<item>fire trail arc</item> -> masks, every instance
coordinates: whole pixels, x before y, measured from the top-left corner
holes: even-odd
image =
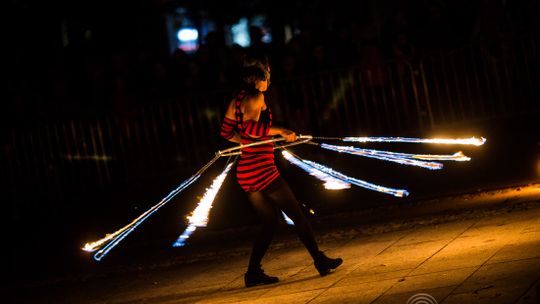
[[[349,189],[352,185],[398,197],[406,197],[410,193],[405,189],[398,189],[375,184],[346,175],[326,165],[304,159],[285,149],[291,146],[309,143],[317,146],[325,150],[365,157],[406,165],[435,170],[443,169],[443,164],[438,161],[471,161],[470,157],[465,156],[461,151],[446,155],[415,154],[368,149],[364,149],[352,146],[341,146],[315,142],[315,140],[326,140],[354,143],[384,142],[389,143],[407,143],[480,146],[487,142],[485,138],[419,138],[397,137],[316,137],[308,135],[299,135],[297,142],[275,145],[273,149],[282,149],[282,156],[289,162],[305,171],[314,177],[324,182],[324,187],[329,190],[338,190]],[[214,157],[193,175],[185,180],[153,206],[125,226],[112,233],[106,235],[101,239],[87,243],[81,249],[88,252],[95,252],[93,257],[96,261],[100,261],[114,248],[146,220],[201,177],[205,171],[209,168],[221,157],[229,157],[241,154],[243,148],[262,144],[282,142],[285,138],[276,138],[244,145],[240,145],[224,150],[217,151]],[[191,214],[188,218],[189,222],[184,231],[173,244],[174,247],[184,247],[188,239],[198,227],[205,227],[208,222],[209,212],[222,185],[237,158],[228,161],[224,170],[215,179]],[[293,225],[292,221],[283,213],[284,218],[288,224]]]

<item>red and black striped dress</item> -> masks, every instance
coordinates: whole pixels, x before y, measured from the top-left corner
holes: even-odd
[[[269,143],[250,147],[243,148],[237,168],[237,179],[242,189],[247,192],[254,191],[261,191],[279,176],[279,172],[274,161],[274,154],[273,143]],[[222,137],[229,139],[233,137],[235,129],[241,135],[241,144],[245,144],[272,139],[268,135],[272,122],[272,114],[269,108],[261,112],[260,117],[258,121],[250,120],[244,121],[240,108],[242,96],[235,99],[235,113],[236,121],[226,117],[222,125],[221,132]]]

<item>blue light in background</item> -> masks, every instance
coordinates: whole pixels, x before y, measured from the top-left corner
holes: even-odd
[[[239,22],[238,23],[231,26],[231,30],[232,38],[233,42],[243,47],[247,47],[249,46],[251,41],[250,40],[248,26],[248,19],[246,18],[241,18]]]
[[[192,28],[183,28],[179,30],[177,34],[178,39],[182,42],[195,41],[197,40],[199,35],[197,30]]]

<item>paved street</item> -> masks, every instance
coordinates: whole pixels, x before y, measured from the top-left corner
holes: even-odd
[[[504,191],[492,191],[476,197],[464,196],[453,198],[478,202],[499,198],[504,204],[497,207],[458,211],[451,215],[409,217],[406,221],[389,221],[377,224],[329,228],[317,231],[321,247],[329,256],[341,256],[345,263],[333,273],[325,277],[319,277],[307,253],[292,233],[279,236],[264,261],[265,272],[281,277],[279,284],[249,288],[243,287],[243,275],[248,258],[249,240],[237,249],[187,263],[178,263],[91,276],[21,287],[11,291],[12,303],[314,303],[406,303],[411,296],[421,293],[429,294],[439,303],[539,303],[540,257],[540,185],[536,185]]]

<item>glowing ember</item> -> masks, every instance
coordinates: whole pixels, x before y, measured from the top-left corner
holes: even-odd
[[[445,144],[450,144],[471,145],[478,146],[483,145],[486,141],[484,137],[478,138],[474,137],[462,139],[462,138],[453,139],[435,138],[430,139],[418,138],[394,137],[345,137],[342,141],[355,142],[393,142],[416,143],[422,143]]]
[[[86,243],[82,249],[83,250],[88,252],[92,252],[98,249],[104,244],[110,240],[115,237],[122,232],[122,229],[112,234],[108,234],[103,238],[97,241],[92,242],[90,243]]]
[[[451,155],[413,155],[412,157],[417,159],[428,160],[436,160],[447,161],[445,160],[452,161],[469,161],[472,159],[471,158],[464,155],[462,151],[459,151]]]
[[[282,154],[288,161],[302,169],[318,179],[325,182],[324,187],[329,190],[336,190],[347,189],[351,187],[351,184],[327,174],[316,168],[307,164],[302,160],[294,156],[288,151],[284,150]]]
[[[229,163],[221,174],[215,178],[211,186],[207,188],[205,193],[199,202],[197,206],[190,216],[186,217],[189,221],[189,225],[185,230],[179,237],[173,245],[173,247],[180,247],[184,246],[186,241],[189,237],[196,229],[196,227],[206,227],[208,222],[208,216],[214,200],[222,185],[227,175],[233,164],[234,163]]]

